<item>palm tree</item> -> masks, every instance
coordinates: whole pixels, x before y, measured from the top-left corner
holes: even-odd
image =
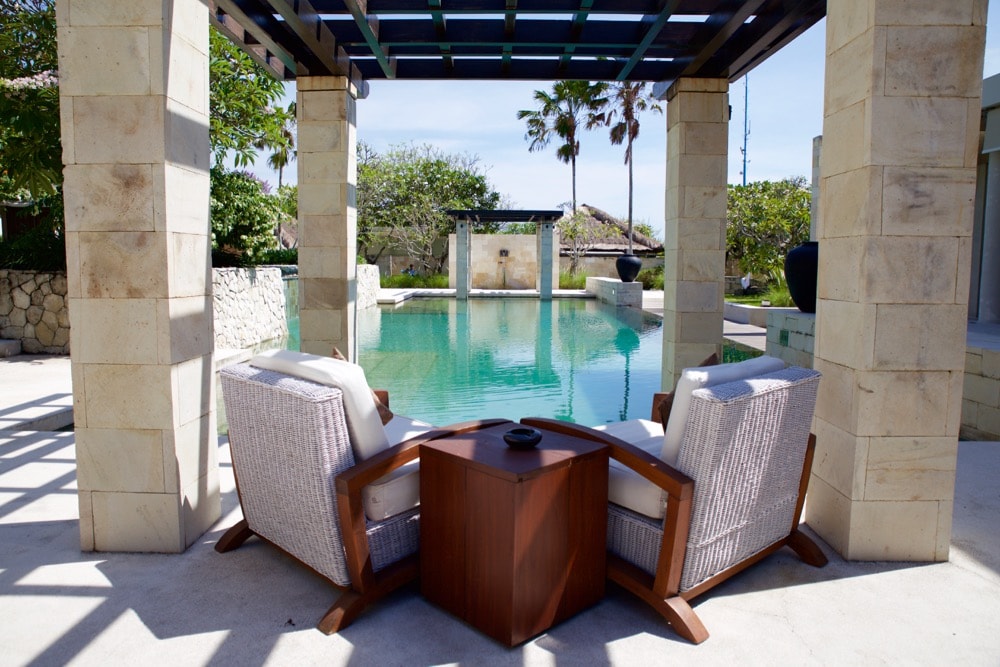
[[[578,131],[583,127],[591,127],[597,124],[598,109],[606,105],[607,101],[602,96],[608,85],[602,82],[592,83],[585,81],[558,81],[553,86],[551,93],[539,90],[534,91],[534,98],[538,105],[537,110],[519,110],[516,118],[526,121],[527,129],[524,140],[529,141],[529,151],[541,150],[547,146],[553,133],[564,141],[556,150],[557,159],[572,166],[572,208],[576,211],[576,159],[580,149]]]
[[[268,146],[275,151],[268,157],[267,164],[278,172],[278,187],[283,186],[283,170],[296,158],[295,141],[296,102],[291,101],[287,109],[288,117],[280,130],[280,135],[284,141],[280,144]]]
[[[646,92],[646,82],[621,81],[612,83],[603,111],[597,118],[598,122],[610,126],[610,140],[613,145],[620,145],[626,143],[624,162],[628,167],[628,254],[633,254],[633,144],[639,133],[640,125],[638,117],[642,112],[649,111],[662,112],[662,108]]]

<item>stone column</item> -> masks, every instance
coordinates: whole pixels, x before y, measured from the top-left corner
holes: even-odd
[[[335,346],[352,360],[356,359],[357,230],[356,193],[357,172],[356,149],[356,107],[357,91],[345,77],[299,77],[297,81],[299,258],[300,319],[301,351],[328,356]]]
[[[807,502],[807,520],[838,552],[850,559],[937,561],[948,559],[963,374],[986,13],[986,0],[959,0],[947,3],[860,0],[849,3],[830,3],[828,8],[820,251],[815,367],[823,373],[814,426],[819,443]]]
[[[663,389],[672,389],[683,368],[697,365],[705,358],[720,349],[723,332],[723,318],[729,105],[728,100],[728,83],[725,79],[681,78],[667,91],[667,145],[663,345]]]
[[[72,318],[72,366],[81,544],[83,550],[181,552],[214,523],[220,514],[213,358],[213,321],[208,210],[210,152],[208,134],[208,18],[206,5],[198,0],[174,0],[142,5],[122,0],[62,0],[57,12],[69,306]]]
[[[558,273],[553,268],[554,222],[540,222],[537,226],[537,263],[538,267],[537,286],[541,300],[551,300],[553,287],[558,285]]]
[[[985,182],[984,221],[982,228],[981,265],[979,279],[978,322],[1000,322],[1000,151],[993,151],[988,156]]]
[[[456,297],[463,300],[468,298],[470,287],[470,268],[471,246],[470,221],[466,219],[456,220]]]
[[[819,216],[820,208],[819,204],[820,200],[820,180],[821,176],[820,167],[822,148],[822,136],[813,137],[812,152],[811,196],[810,209],[810,241],[817,241],[819,237],[821,221]]]

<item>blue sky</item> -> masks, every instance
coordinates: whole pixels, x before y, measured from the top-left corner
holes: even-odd
[[[547,82],[371,81],[369,97],[358,102],[358,138],[381,150],[400,143],[430,144],[448,152],[476,154],[495,188],[509,199],[515,208],[552,209],[571,199],[571,174],[569,166],[557,161],[553,147],[531,154],[524,138],[524,124],[515,117],[519,109],[533,108],[532,91],[551,88]],[[728,182],[741,184],[744,104],[748,88],[749,127],[747,181],[772,180],[793,176],[811,178],[812,138],[822,133],[825,22],[821,22],[750,73],[748,85],[742,79],[730,85],[731,116]],[[577,169],[577,202],[591,204],[623,218],[627,210],[627,176],[622,147],[611,146],[605,129],[584,133]],[[635,220],[663,230],[666,126],[664,115],[648,113],[640,118],[641,130],[635,149]],[[984,76],[1000,73],[1000,0],[990,0]],[[276,184],[277,180],[260,161],[254,172]],[[294,179],[294,167],[285,173]]]

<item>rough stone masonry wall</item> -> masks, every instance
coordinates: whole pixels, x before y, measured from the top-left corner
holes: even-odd
[[[36,354],[68,354],[70,349],[69,315],[66,301],[67,287],[65,272],[43,273],[0,269],[0,338],[20,340],[22,352]]]
[[[228,268],[213,269],[213,282],[215,349],[242,349],[251,347],[260,342],[288,336],[284,291],[281,268],[276,267],[260,267],[251,269]]]

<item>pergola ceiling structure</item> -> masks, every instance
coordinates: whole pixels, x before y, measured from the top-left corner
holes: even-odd
[[[364,97],[369,79],[423,79],[653,81],[655,93],[660,95],[679,77],[739,78],[825,16],[826,0],[367,0],[214,0],[212,22],[281,80],[291,80],[299,76],[348,76]]]

